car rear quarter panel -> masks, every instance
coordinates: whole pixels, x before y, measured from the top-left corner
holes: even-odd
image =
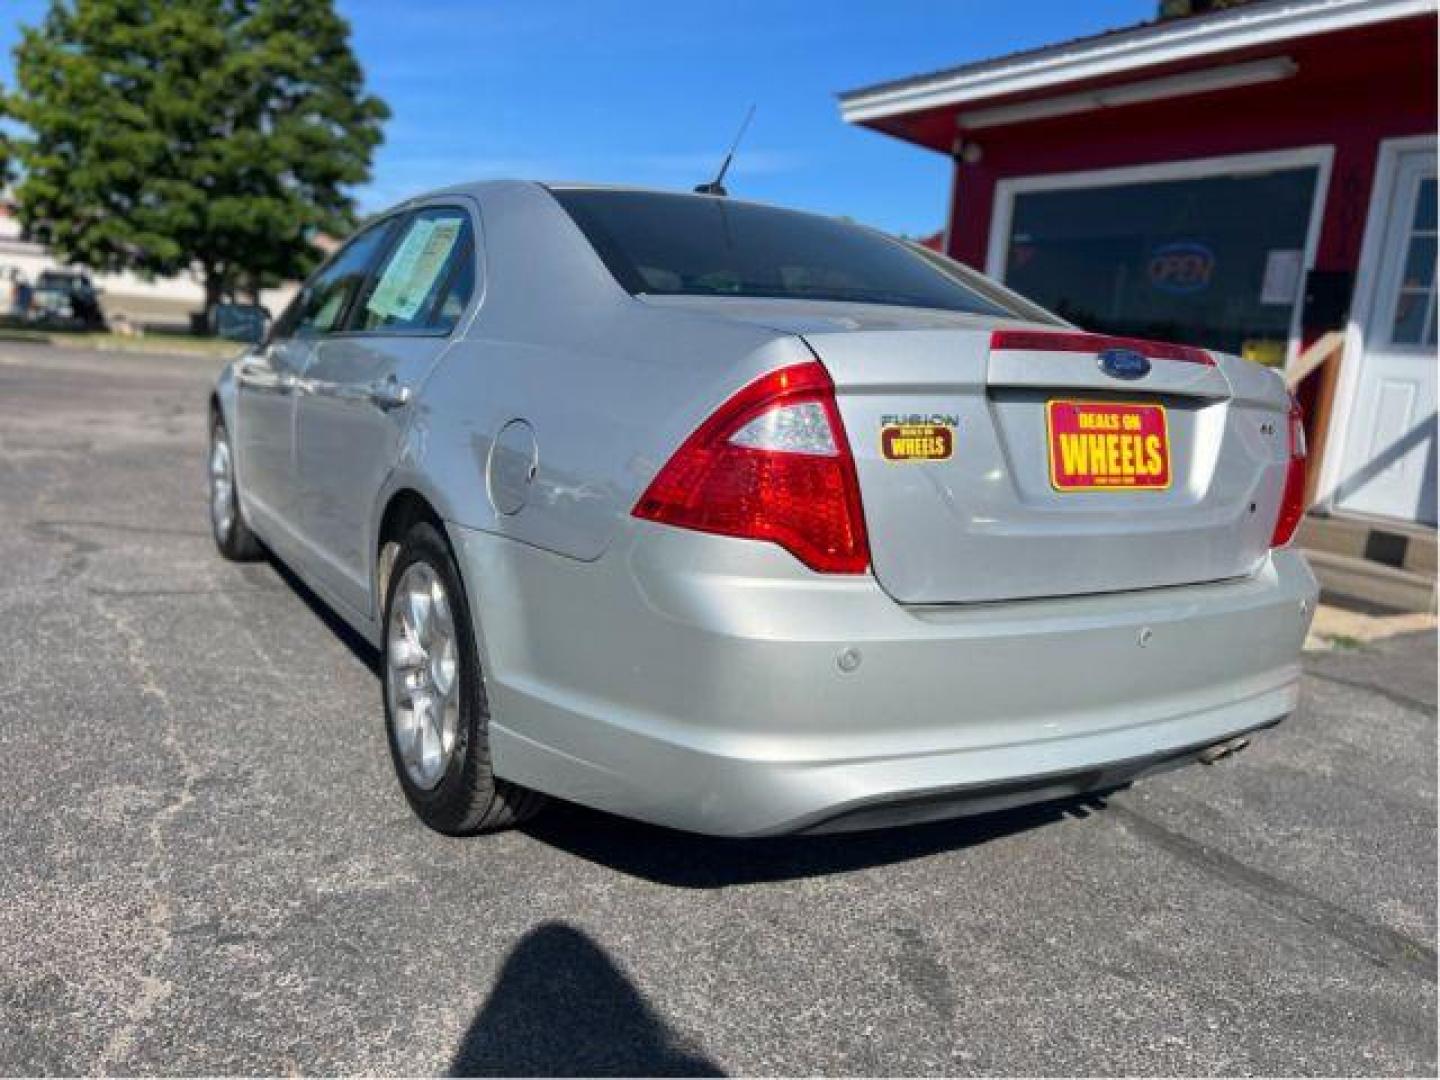
[[[547,192],[529,184],[488,189],[480,201],[484,223],[487,293],[464,337],[454,345],[423,388],[396,477],[413,475],[455,525],[491,531],[580,560],[599,557],[654,474],[683,439],[729,394],[765,371],[812,357],[797,337],[642,304],[619,287],[571,220]],[[513,420],[523,420],[535,433],[535,472],[522,508],[513,514],[497,511],[486,484],[497,434]]]

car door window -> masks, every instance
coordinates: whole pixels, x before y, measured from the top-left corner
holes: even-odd
[[[289,334],[308,335],[324,334],[338,329],[352,300],[365,283],[376,260],[384,250],[395,225],[394,218],[371,227],[357,236],[308,282],[277,328]]]
[[[351,321],[351,329],[361,332],[407,332],[447,333],[453,329],[472,297],[476,281],[475,250],[469,216],[463,209],[446,207],[423,210],[413,216],[393,245],[377,274],[371,279]]]

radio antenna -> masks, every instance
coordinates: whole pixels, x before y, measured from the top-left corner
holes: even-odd
[[[737,149],[751,121],[756,110],[756,106],[752,104],[726,154],[716,176],[712,181],[698,185],[694,189],[695,193],[720,196],[727,196],[728,192],[723,183],[725,177]]]

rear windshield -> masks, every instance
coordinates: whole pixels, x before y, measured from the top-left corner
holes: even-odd
[[[900,242],[863,227],[825,217],[711,197],[587,189],[552,189],[552,194],[570,214],[620,284],[632,294],[748,297],[857,302],[939,309],[1004,317],[1006,310],[963,285]]]

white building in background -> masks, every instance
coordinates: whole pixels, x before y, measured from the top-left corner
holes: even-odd
[[[197,273],[187,273],[167,278],[145,279],[130,273],[90,275],[100,294],[100,302],[108,321],[115,321],[122,317],[134,326],[181,330],[188,329],[191,313],[202,310],[204,305],[203,281]],[[0,279],[7,284],[16,271],[33,286],[43,271],[66,268],[68,264],[54,256],[46,246],[23,238],[21,226],[11,203],[0,200]],[[261,303],[277,317],[299,286],[294,282],[262,293]]]

